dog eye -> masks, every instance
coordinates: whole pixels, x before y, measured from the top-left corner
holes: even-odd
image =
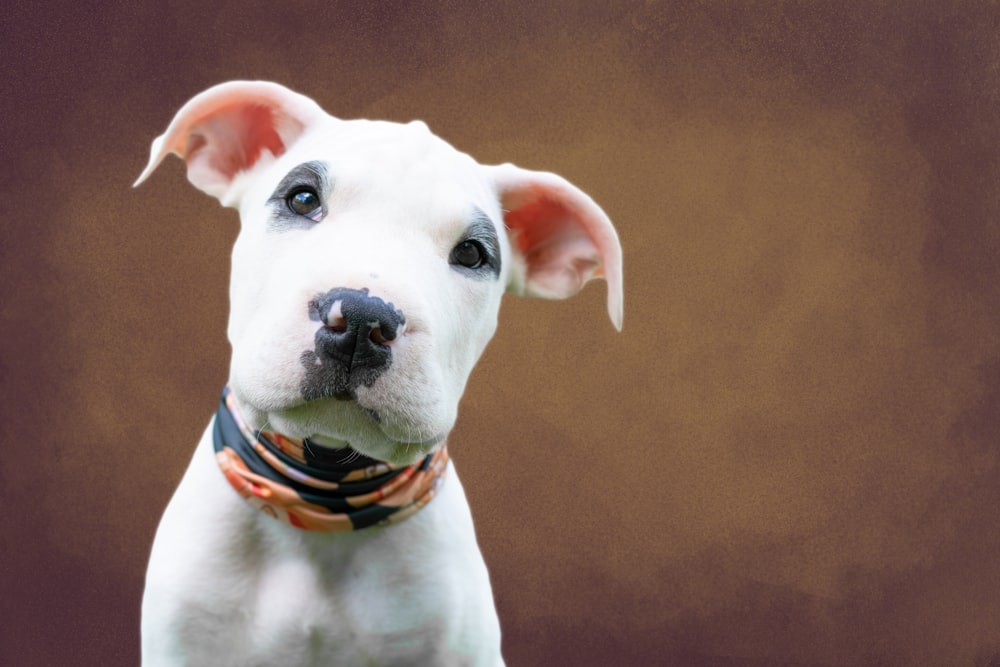
[[[484,248],[478,241],[471,240],[467,240],[460,243],[451,251],[450,262],[467,268],[474,269],[481,267],[486,262],[486,254]]]
[[[290,210],[295,213],[316,221],[322,216],[322,209],[319,197],[316,192],[309,188],[305,188],[294,191],[285,199]]]

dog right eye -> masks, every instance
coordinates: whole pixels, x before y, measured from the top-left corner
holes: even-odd
[[[450,262],[471,269],[479,269],[485,262],[485,251],[480,243],[474,240],[467,240],[460,243],[451,251]]]
[[[318,194],[313,190],[309,188],[303,188],[294,191],[287,196],[286,201],[289,208],[292,212],[318,222],[322,215],[322,208]]]

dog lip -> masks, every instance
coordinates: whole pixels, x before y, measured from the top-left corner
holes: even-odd
[[[338,438],[334,438],[319,434],[315,434],[308,437],[307,440],[313,441],[317,444],[327,448],[342,449],[350,448],[351,446],[348,441]]]

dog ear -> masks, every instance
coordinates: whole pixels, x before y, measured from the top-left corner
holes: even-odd
[[[266,151],[275,157],[281,155],[313,120],[325,114],[314,101],[277,84],[261,81],[233,81],[214,86],[192,98],[178,111],[165,133],[153,141],[149,163],[134,185],[142,183],[169,153],[177,154],[187,162],[187,178],[197,188],[217,198],[226,206],[235,205],[239,193],[230,192],[236,175],[254,166]]]
[[[618,237],[607,215],[589,196],[556,174],[525,170],[508,163],[492,167],[495,185],[516,259],[507,291],[517,294],[557,299],[567,298],[575,294],[592,278],[603,277],[607,283],[607,303],[608,313],[616,329],[621,330],[623,317],[622,256]]]

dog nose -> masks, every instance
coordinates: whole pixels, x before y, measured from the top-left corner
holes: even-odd
[[[403,314],[390,303],[370,294],[367,288],[360,290],[345,288],[335,288],[313,299],[309,304],[309,318],[322,324],[316,335],[316,352],[323,362],[335,364],[345,377],[346,385],[354,388],[360,383],[371,385],[378,373],[388,367],[391,361],[391,345],[403,331],[405,320]]]

